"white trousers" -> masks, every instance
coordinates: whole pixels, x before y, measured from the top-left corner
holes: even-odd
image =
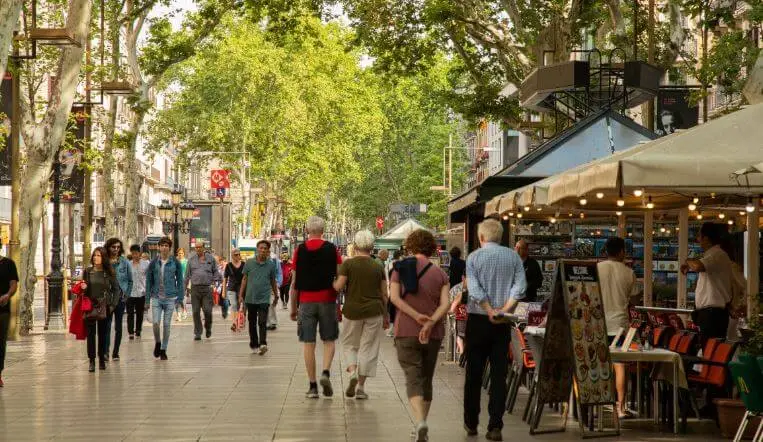
[[[360,320],[350,320],[345,317],[343,323],[341,340],[345,359],[346,366],[357,365],[357,371],[358,375],[368,377],[375,377],[379,353],[383,324],[383,316],[379,316]]]

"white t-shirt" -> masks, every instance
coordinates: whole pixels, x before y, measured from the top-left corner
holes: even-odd
[[[730,302],[732,298],[732,262],[726,252],[717,245],[707,250],[700,260],[705,267],[705,271],[699,273],[695,295],[695,308],[698,309],[712,307],[725,308],[726,304]]]
[[[633,270],[621,262],[610,260],[598,262],[597,266],[608,335],[615,335],[620,327],[627,329],[629,325],[628,303],[631,296],[638,294],[636,283],[636,278]]]

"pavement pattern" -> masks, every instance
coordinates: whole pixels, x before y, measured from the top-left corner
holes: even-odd
[[[142,340],[129,341],[125,330],[120,361],[109,361],[107,370],[88,374],[85,343],[61,332],[40,333],[9,343],[6,368],[2,375],[6,386],[0,390],[0,441],[70,440],[75,441],[320,441],[410,441],[413,424],[406,397],[404,376],[397,361],[392,338],[384,337],[377,376],[367,381],[366,391],[371,397],[366,401],[344,398],[343,393],[348,380],[339,346],[331,373],[335,392],[333,398],[305,399],[308,383],[294,322],[289,320],[287,312],[278,307],[280,328],[268,334],[269,352],[263,356],[251,354],[246,333],[235,333],[230,330],[230,322],[222,320],[219,309],[215,308],[213,337],[199,342],[193,342],[191,319],[173,323],[167,361],[154,360],[151,324],[144,323]],[[443,362],[437,367],[433,403],[429,420],[431,441],[485,441],[487,396],[483,394],[482,420],[477,437],[467,437],[462,426],[463,370],[452,363]],[[627,421],[619,438],[606,438],[626,441],[721,440],[714,422],[690,421],[688,434],[676,436],[648,421]],[[514,415],[505,416],[504,441],[547,441],[580,440],[577,423],[571,419],[565,433],[531,436],[520,416],[527,396],[521,392]],[[542,424],[554,425],[559,418],[549,411]]]

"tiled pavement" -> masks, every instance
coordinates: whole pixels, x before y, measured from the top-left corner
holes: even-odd
[[[0,441],[43,440],[120,440],[291,441],[409,441],[412,423],[405,395],[404,378],[396,360],[392,340],[385,337],[377,377],[368,381],[369,401],[343,399],[344,378],[338,353],[332,373],[336,396],[330,399],[308,400],[304,398],[307,382],[294,325],[280,308],[281,328],[269,334],[270,351],[266,356],[251,355],[245,334],[233,334],[216,309],[213,338],[202,342],[193,342],[191,320],[174,324],[167,362],[152,358],[153,341],[149,323],[144,325],[144,338],[140,341],[123,341],[120,361],[109,363],[106,371],[88,374],[85,344],[68,335],[53,333],[35,335],[9,344],[7,368],[3,374],[6,386],[0,390]],[[478,438],[466,438],[461,425],[462,370],[452,364],[444,363],[438,366],[434,400],[429,421],[431,441],[465,441],[484,440],[484,425]],[[690,421],[690,434],[681,436],[661,432],[648,423],[628,422],[619,440],[637,441],[690,440],[719,440],[714,425]],[[505,419],[504,439],[516,441],[551,441],[580,439],[576,423],[571,421],[565,434],[530,436],[521,418],[509,415]],[[526,399],[520,396],[517,407],[522,408]]]

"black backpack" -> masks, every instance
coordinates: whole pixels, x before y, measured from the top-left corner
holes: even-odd
[[[393,269],[398,272],[399,278],[402,288],[401,298],[405,297],[408,294],[416,294],[418,291],[418,281],[429,269],[433,265],[430,261],[420,272],[416,271],[418,261],[416,257],[411,257],[400,260],[394,263]]]

